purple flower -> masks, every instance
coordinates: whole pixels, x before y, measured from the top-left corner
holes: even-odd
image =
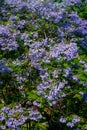
[[[82,93],[84,94],[82,95],[85,102],[87,102],[87,92],[84,92],[86,93]]]
[[[84,81],[83,86],[87,86],[87,82],[85,82]]]
[[[60,120],[59,118],[60,123],[66,123],[67,119],[62,116],[61,116]]]
[[[5,126],[0,126],[1,130],[6,130],[6,126],[4,125]]]
[[[48,78],[48,73],[46,72],[42,74],[41,72],[40,77],[43,79],[41,80],[46,79]]]
[[[38,107],[40,107],[42,105],[36,101],[34,101],[33,104],[34,105]]]
[[[26,21],[24,20],[20,21],[19,20],[17,28],[19,29],[23,29],[26,23]]]
[[[75,124],[79,122],[80,122],[80,117],[76,116],[74,116],[72,120],[73,123]]]
[[[77,14],[78,13],[72,12],[69,16],[71,17],[69,18],[71,22],[72,21],[75,25],[78,25],[78,27],[80,23],[81,25],[82,19],[80,18],[79,17]]]
[[[87,50],[87,38],[82,38],[84,39],[79,40],[79,44],[83,49]]]
[[[74,128],[74,123],[70,122],[69,121],[66,125],[72,128],[73,126]]]
[[[36,120],[34,121],[41,119],[42,119],[42,115],[40,114],[38,110],[34,110],[33,109],[29,110],[30,115],[29,113],[29,116],[30,120]]]
[[[87,34],[87,24],[86,26],[84,25],[81,26],[81,25],[76,29],[75,34],[81,37],[86,36]]]
[[[4,112],[7,114],[8,114],[10,109],[7,107],[3,107],[2,110]]]
[[[70,77],[71,74],[72,76],[72,72],[71,68],[64,69],[65,73],[64,74],[65,77]]]
[[[77,76],[73,75],[72,77],[74,81],[78,82],[79,80]]]
[[[3,67],[0,71],[2,74],[7,73],[11,73],[13,70],[11,68]]]
[[[54,78],[58,78],[58,70],[54,70],[53,75]]]
[[[0,116],[0,121],[4,121],[5,120],[4,113],[1,113]]]
[[[77,45],[74,43],[70,43],[69,47],[67,47],[67,49],[64,53],[66,56],[66,58],[68,61],[77,57]]]

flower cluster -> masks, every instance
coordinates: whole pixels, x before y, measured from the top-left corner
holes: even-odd
[[[72,129],[81,129],[85,128],[87,121],[86,111],[87,95],[87,58],[86,60],[87,52],[87,21],[82,13],[79,11],[81,7],[87,8],[87,0],[62,0],[58,3],[50,0],[47,1],[43,0],[4,0],[0,5],[0,129],[2,130],[15,129],[19,130],[28,123],[31,123],[30,126],[35,127],[31,129],[43,129],[39,128],[43,124],[48,124],[49,130],[51,125],[51,129],[63,129],[67,130],[69,126],[71,130]],[[64,126],[60,124],[63,122]],[[37,125],[34,124],[37,123]]]

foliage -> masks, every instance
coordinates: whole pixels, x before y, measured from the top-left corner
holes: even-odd
[[[87,7],[87,0],[56,0],[55,2],[51,1],[29,0],[24,1],[24,0],[7,0],[3,1],[0,1],[0,130],[20,130],[24,129],[35,130],[33,129],[42,130],[87,130],[87,114],[86,116],[87,108],[87,57]]]

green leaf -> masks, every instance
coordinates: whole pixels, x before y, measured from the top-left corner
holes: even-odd
[[[80,102],[82,99],[82,95],[80,94],[76,94],[72,97],[75,98],[77,98]]]

